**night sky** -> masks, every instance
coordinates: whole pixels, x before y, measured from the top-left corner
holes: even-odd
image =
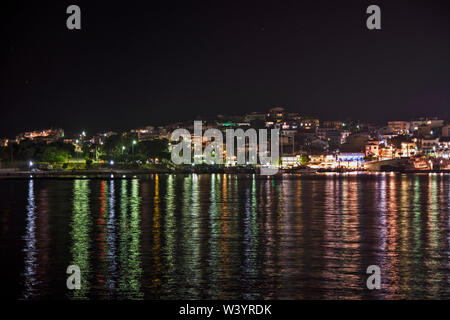
[[[1,16],[1,100],[0,137],[13,137],[21,131],[51,127],[63,127],[66,132],[120,130],[192,119],[201,115],[239,114],[282,106],[289,110],[326,119],[407,120],[425,115],[449,118],[450,102],[450,0],[406,1],[242,1],[84,1],[11,1],[9,6],[2,1]],[[66,8],[71,4],[80,5],[82,13],[82,31],[71,31],[66,28]],[[366,7],[371,4],[380,5],[382,14],[382,30],[369,31],[366,27]]]

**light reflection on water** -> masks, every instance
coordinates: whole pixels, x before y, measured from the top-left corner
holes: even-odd
[[[34,192],[34,181],[31,179],[28,184],[28,191],[26,213],[26,223],[24,240],[25,242],[24,252],[25,256],[24,257],[25,271],[23,275],[24,277],[24,291],[23,296],[25,299],[32,298],[37,295],[36,287],[38,286],[37,273],[37,264],[36,225],[36,211]]]
[[[249,175],[195,175],[152,175],[141,179],[121,180],[39,180],[0,182],[0,190],[12,193],[0,205],[1,222],[8,224],[2,228],[1,244],[12,261],[17,254],[13,249],[22,246],[20,258],[11,263],[11,271],[21,280],[12,284],[19,298],[124,299],[355,299],[450,298],[450,268],[449,257],[450,235],[450,175],[402,175],[286,177],[280,178]],[[81,290],[70,291],[65,288],[67,265],[77,264],[82,271]],[[382,269],[382,289],[370,291],[365,286],[367,266],[377,264]],[[22,233],[20,237],[13,234],[13,224],[19,224]],[[17,220],[10,219],[11,211],[24,216]]]

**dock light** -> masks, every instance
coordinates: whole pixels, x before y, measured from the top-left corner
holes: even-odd
[[[33,162],[31,161],[29,161],[29,167],[32,167],[33,166]]]

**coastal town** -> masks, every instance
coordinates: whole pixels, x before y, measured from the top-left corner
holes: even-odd
[[[217,129],[224,132],[228,129],[242,129],[244,132],[249,129],[279,129],[280,135],[279,161],[272,164],[284,172],[302,173],[328,171],[396,171],[405,172],[450,170],[450,126],[445,120],[432,117],[402,120],[397,119],[383,123],[368,122],[353,120],[323,120],[293,112],[281,107],[276,107],[263,112],[255,112],[235,116],[219,115],[212,117],[201,118],[202,130]],[[121,132],[108,131],[91,134],[83,130],[73,135],[66,135],[63,129],[57,128],[29,131],[18,134],[14,139],[4,138],[0,140],[0,174],[9,175],[21,172],[76,172],[80,170],[132,170],[142,172],[251,172],[258,170],[258,166],[252,164],[240,165],[236,164],[236,156],[223,152],[223,165],[211,165],[200,159],[200,165],[184,166],[176,166],[171,161],[170,153],[176,141],[171,141],[171,135],[174,130],[183,128],[193,132],[194,120],[187,122],[178,122],[162,126],[144,126]],[[203,137],[201,142],[204,148],[209,141]]]

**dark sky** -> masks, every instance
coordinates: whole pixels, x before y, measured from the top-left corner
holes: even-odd
[[[450,5],[448,0],[368,1],[300,1],[151,1],[16,1],[1,9],[1,104],[0,137],[13,137],[21,131],[52,126],[62,127],[69,132],[86,130],[90,133],[111,129],[118,130],[190,119],[199,115],[232,114],[265,110],[275,106],[285,106],[290,110],[327,119],[352,119],[372,120],[409,119],[425,115],[449,118],[450,100]],[[82,9],[82,31],[69,31],[66,27],[66,7],[77,3]],[[382,30],[371,31],[366,28],[366,9],[369,4],[378,4],[382,11]]]

